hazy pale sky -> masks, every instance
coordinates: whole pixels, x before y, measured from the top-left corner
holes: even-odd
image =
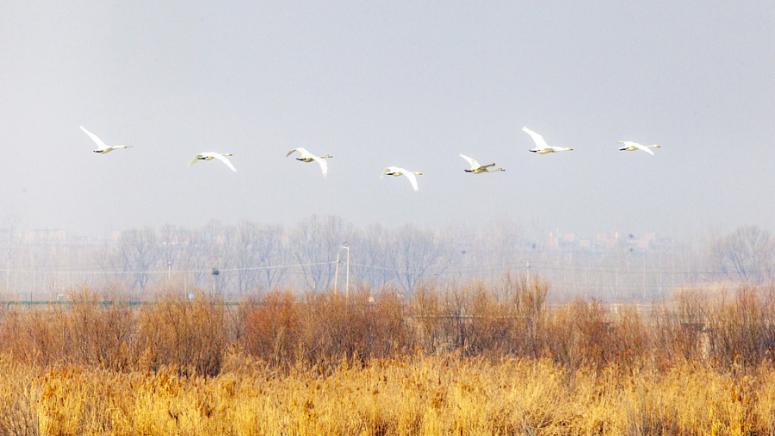
[[[0,220],[31,228],[50,227],[97,233],[139,225],[199,225],[211,220],[293,223],[312,214],[334,214],[357,223],[442,225],[506,220],[582,233],[612,230],[673,234],[753,223],[772,230],[775,217],[775,11],[774,1],[652,1],[368,2],[56,1],[2,0],[0,12]],[[284,158],[287,150],[296,145],[332,155],[329,177],[323,181],[317,168]],[[575,146],[576,152],[542,157],[526,152],[533,145],[521,126],[540,131],[550,144]],[[465,174],[460,152],[507,167],[507,173],[478,176]],[[412,192],[406,180],[379,177],[387,164],[425,171],[419,194]],[[217,163],[187,166],[196,151],[233,151],[237,175]],[[82,123],[108,143],[134,145],[133,149],[101,156],[91,153],[94,144],[77,128]],[[665,146],[654,156],[616,151],[620,138]]]

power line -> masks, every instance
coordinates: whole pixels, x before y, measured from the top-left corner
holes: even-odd
[[[564,272],[571,271],[608,273],[640,275],[647,274],[697,275],[728,275],[729,271],[687,270],[653,269],[636,269],[630,270],[622,268],[575,265],[569,266],[538,264],[530,261],[530,270],[539,272],[543,270]],[[521,270],[525,269],[525,263],[509,263],[497,266],[472,266],[449,269],[436,273],[436,275],[447,275],[464,273],[499,272],[516,269]],[[376,265],[370,265],[355,263],[351,265],[358,268],[386,271],[399,273],[410,272],[406,269]],[[762,270],[756,270],[748,271],[749,274],[766,274],[772,271],[763,268]]]
[[[203,273],[210,274],[213,268],[189,269],[183,269],[171,270],[167,269],[161,270],[60,270],[30,269],[18,269],[0,268],[0,272],[10,273],[61,274],[86,275],[133,275],[138,274],[153,275],[189,273]],[[228,272],[257,271],[296,268],[301,268],[314,266],[335,265],[335,261],[328,261],[324,262],[302,263],[263,266],[239,267],[218,269],[220,273]]]

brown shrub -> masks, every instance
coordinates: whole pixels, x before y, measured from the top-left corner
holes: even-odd
[[[8,312],[0,326],[0,342],[4,351],[22,361],[44,365],[72,363],[97,366],[118,370],[127,370],[130,364],[132,335],[135,329],[135,320],[132,311],[124,305],[110,302],[104,302],[95,294],[83,291],[73,296],[72,304],[67,307],[54,305],[46,309],[15,310]]]
[[[223,354],[227,346],[227,328],[225,324],[225,310],[222,300],[210,299],[199,293],[192,301],[178,296],[167,296],[152,305],[144,307],[140,312],[137,342],[137,348],[141,353],[138,362],[140,368],[156,371],[162,367],[170,365],[177,367],[185,374],[194,373],[209,376],[217,375],[220,370]]]
[[[737,363],[747,366],[754,366],[766,359],[771,359],[775,350],[775,313],[772,309],[772,302],[768,303],[762,299],[765,290],[744,286],[737,291],[731,303],[724,303],[714,306],[708,317],[709,342],[708,349],[711,358],[718,364],[728,366]]]
[[[260,300],[247,302],[235,310],[228,310],[222,302],[198,296],[192,301],[177,297],[165,297],[152,304],[133,307],[111,302],[83,290],[67,304],[34,309],[7,309],[0,315],[0,353],[15,361],[46,367],[69,364],[126,372],[136,369],[155,370],[172,365],[186,375],[196,373],[211,376],[219,373],[225,351],[230,348],[276,367],[290,368],[298,364],[321,365],[329,370],[343,360],[365,363],[375,358],[401,357],[419,352],[426,354],[452,353],[495,360],[510,356],[535,359],[547,357],[571,369],[587,367],[598,371],[615,363],[621,368],[638,369],[653,361],[660,370],[695,361],[724,368],[753,367],[773,360],[775,345],[775,289],[742,287],[733,292],[709,294],[701,289],[683,291],[648,313],[635,307],[608,306],[583,300],[551,308],[546,305],[548,287],[544,282],[507,278],[499,287],[479,283],[442,290],[427,288],[418,290],[408,302],[388,288],[372,295],[365,289],[356,289],[349,297],[334,293],[297,295],[290,292],[269,293]]]
[[[267,294],[261,302],[249,301],[240,307],[242,324],[240,345],[246,353],[277,365],[293,361],[299,351],[301,327],[301,318],[299,312],[298,301],[294,294],[286,291]]]

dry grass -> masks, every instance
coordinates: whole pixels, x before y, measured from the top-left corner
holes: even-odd
[[[771,434],[775,409],[775,370],[763,366],[745,375],[726,374],[705,366],[682,365],[663,372],[652,371],[630,374],[613,365],[600,372],[568,369],[549,360],[506,359],[495,363],[486,359],[445,356],[374,360],[366,366],[342,364],[325,376],[315,367],[281,372],[240,355],[227,354],[221,374],[217,377],[181,376],[178,370],[169,367],[156,372],[118,372],[72,365],[38,370],[2,359],[0,369],[11,376],[0,381],[0,433],[11,434],[450,434]]]
[[[547,287],[544,283],[507,280],[497,289],[477,284],[443,292],[425,288],[405,302],[389,289],[372,296],[364,289],[349,296],[275,293],[233,309],[200,296],[191,301],[170,296],[140,308],[99,304],[95,295],[81,292],[71,307],[54,306],[46,310],[4,310],[0,319],[0,434],[634,434],[773,434],[775,430],[775,301],[772,288],[741,288],[709,295],[698,289],[681,292],[671,301],[646,313],[634,307],[611,309],[598,303],[581,301],[553,308],[546,306]]]

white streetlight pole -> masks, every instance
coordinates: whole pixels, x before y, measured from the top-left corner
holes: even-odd
[[[526,263],[526,280],[528,285],[530,285],[530,263],[528,260]]]
[[[345,287],[346,301],[346,305],[349,301],[349,293],[350,271],[350,249],[349,245],[345,244],[343,247],[347,251],[346,256],[346,280]]]
[[[337,250],[337,254],[335,264],[334,288],[334,294],[338,294],[338,278],[339,274],[340,254],[340,250]]]
[[[348,243],[344,243],[337,251],[334,281],[334,293],[338,293],[338,284],[339,270],[341,259],[341,250],[346,250],[346,256],[345,260],[346,264],[345,279],[345,290],[346,304],[349,300],[349,293],[350,271],[350,248]]]

